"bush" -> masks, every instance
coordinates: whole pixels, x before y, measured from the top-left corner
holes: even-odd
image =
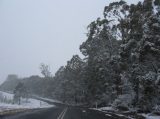
[[[118,109],[122,111],[126,111],[129,110],[129,106],[130,108],[132,103],[133,97],[133,96],[129,94],[123,94],[125,95],[121,95],[116,99],[115,100],[113,103],[113,107]]]
[[[153,109],[154,109],[152,113],[158,115],[160,115],[160,105],[156,105]]]

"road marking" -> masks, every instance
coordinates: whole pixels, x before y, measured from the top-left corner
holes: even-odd
[[[57,119],[63,119],[68,109],[69,108],[65,108],[58,117]]]
[[[64,117],[68,109],[66,107],[66,109],[61,118],[62,119],[64,119]]]
[[[57,119],[61,119],[62,116],[65,111],[65,108],[60,114]]]

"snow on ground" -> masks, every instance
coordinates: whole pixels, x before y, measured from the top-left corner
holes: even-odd
[[[62,105],[62,102],[54,99],[44,98],[35,96],[39,99],[43,99],[42,100],[51,102],[56,103],[61,103]]]
[[[94,110],[103,111],[116,111],[111,107],[103,107],[99,108],[93,108]]]
[[[114,114],[120,117],[123,117],[131,119],[135,119],[137,118],[133,118],[129,116],[127,116],[123,114],[116,112],[118,111],[111,107],[102,107],[100,108],[90,108],[92,109],[104,112],[106,113],[106,116],[112,116],[109,114],[112,114],[113,111],[113,115]],[[147,119],[160,119],[160,116],[155,115],[151,114],[139,114],[137,115],[141,115]],[[110,111],[111,113],[109,113]]]
[[[147,119],[160,119],[160,116],[149,116],[147,117],[145,118]]]
[[[113,108],[114,107],[108,106],[110,107],[106,107],[96,108],[98,109],[94,108],[92,109],[100,111],[103,112],[107,113],[104,115],[109,116],[114,116],[115,115],[122,118],[129,119],[136,119],[129,116],[127,116],[123,114],[116,112],[118,111]]]
[[[3,96],[3,97],[9,99],[7,100],[13,99],[13,94],[11,94],[4,92],[0,91],[0,95]]]
[[[5,110],[16,109],[25,109],[23,108],[27,109],[42,108],[54,107],[54,105],[50,105],[47,103],[46,102],[35,99],[30,98],[28,99],[27,100],[22,98],[21,100],[21,104],[20,105],[16,104],[13,104],[13,94],[11,94],[4,92],[0,91],[0,95],[2,98],[2,95],[5,100],[5,101],[0,100],[0,112]]]
[[[147,119],[160,119],[160,116],[153,115],[149,114],[141,114]]]
[[[102,107],[98,109],[101,109],[99,110],[109,111],[113,111],[115,110],[111,107]]]
[[[111,117],[113,115],[107,114],[104,115]]]

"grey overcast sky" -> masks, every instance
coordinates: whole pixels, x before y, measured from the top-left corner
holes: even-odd
[[[79,50],[79,46],[82,42],[86,40],[85,32],[87,32],[86,28],[89,23],[94,20],[98,17],[102,16],[103,9],[105,5],[109,3],[118,0],[0,0],[0,83],[5,79],[8,74],[16,74],[22,77],[33,75],[40,75],[39,67],[40,63],[50,64],[51,70],[53,75],[59,67],[66,64],[66,61],[70,59],[74,54],[80,54]],[[127,0],[128,3],[135,3],[139,0]]]

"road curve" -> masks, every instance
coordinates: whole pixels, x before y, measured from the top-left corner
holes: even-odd
[[[127,119],[127,118],[116,116],[115,114],[111,115],[113,114],[106,114],[102,112],[98,111],[85,108],[75,107],[71,107],[67,106],[65,107],[61,107],[41,109],[33,110],[17,114],[13,115],[0,117],[0,119]]]

